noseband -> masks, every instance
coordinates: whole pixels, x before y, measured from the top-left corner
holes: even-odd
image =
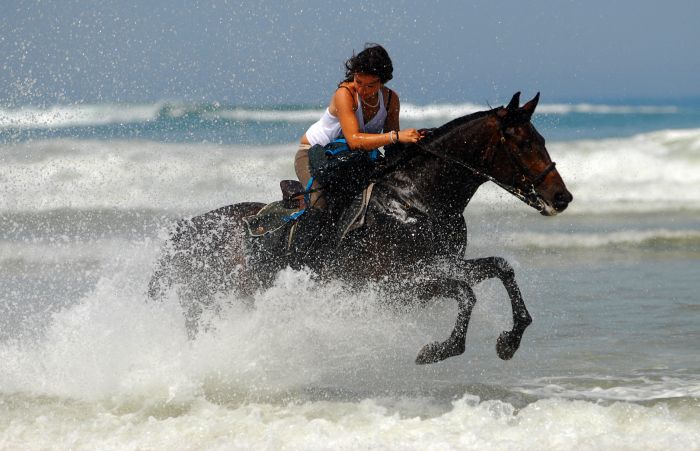
[[[532,190],[539,186],[547,175],[556,169],[556,163],[553,161],[548,164],[543,171],[536,175],[533,175],[529,168],[524,165],[521,160],[515,158],[514,153],[505,148],[505,152],[513,164],[521,170],[523,179],[530,185]],[[503,134],[499,140],[504,145],[506,140]],[[493,156],[491,159],[491,165],[493,162]],[[493,152],[494,156],[495,152]]]

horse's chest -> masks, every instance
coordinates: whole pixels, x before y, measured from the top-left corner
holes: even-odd
[[[373,211],[369,220],[372,224],[368,226],[380,237],[374,237],[379,242],[383,242],[384,246],[391,249],[391,253],[404,258],[415,255],[422,257],[431,253],[436,238],[434,225],[427,213],[421,209],[400,200],[393,199],[383,204],[383,208]]]

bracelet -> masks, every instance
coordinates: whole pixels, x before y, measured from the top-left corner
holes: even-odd
[[[389,132],[390,143],[392,144],[396,144],[398,140],[398,132],[397,132],[394,130],[393,130]],[[396,135],[393,134],[396,133]]]

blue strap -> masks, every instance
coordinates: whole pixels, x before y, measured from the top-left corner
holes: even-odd
[[[289,222],[297,219],[302,215],[305,213],[306,209],[302,209],[288,216],[282,218],[285,222]]]
[[[325,155],[330,156],[336,156],[342,153],[352,151],[347,144],[346,139],[342,138],[338,138],[329,144],[338,143],[343,144],[333,149],[328,149],[324,151]],[[374,149],[368,152],[371,161],[376,161],[378,158],[380,153],[378,149]]]
[[[310,192],[315,178],[311,177],[308,182],[306,188],[304,195],[304,199],[305,203],[307,206],[311,206],[310,203]]]
[[[325,155],[330,156],[336,156],[339,154],[343,153],[348,152],[349,149],[346,147],[345,148],[339,147],[340,148],[333,149],[329,149],[325,151]]]
[[[312,185],[314,181],[314,177],[311,177],[307,184],[305,193],[304,194],[304,199],[307,207],[310,207],[310,192]],[[282,218],[285,222],[289,222],[297,219],[305,213],[306,209],[302,209],[298,211]]]
[[[333,149],[325,149],[325,155],[330,156],[335,156],[342,153],[350,151],[349,146],[348,148],[347,141],[343,138],[339,138],[328,144],[338,143],[342,144]]]

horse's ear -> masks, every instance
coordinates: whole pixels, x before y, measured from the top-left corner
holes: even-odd
[[[509,110],[513,111],[519,108],[520,96],[521,92],[516,92],[513,96],[506,108]]]
[[[532,116],[539,101],[540,95],[539,91],[535,97],[524,105],[523,105],[522,109],[525,114],[526,119],[527,118],[528,122]]]

